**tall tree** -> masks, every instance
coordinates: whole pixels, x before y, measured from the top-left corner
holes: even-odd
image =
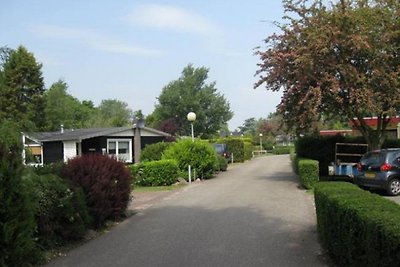
[[[163,88],[152,116],[158,127],[166,121],[174,121],[178,127],[178,134],[183,135],[190,135],[190,125],[187,119],[188,112],[195,112],[197,117],[194,123],[194,129],[196,136],[206,137],[214,135],[224,124],[231,119],[233,115],[228,102],[222,94],[218,93],[214,82],[207,84],[206,81],[208,77],[208,69],[204,67],[195,68],[190,64],[183,69],[180,79],[171,82]]]
[[[0,120],[6,119],[18,122],[24,129],[31,128],[41,129],[44,125],[44,103],[43,101],[44,85],[41,68],[43,66],[37,62],[33,54],[25,48],[21,46],[17,49],[10,52],[8,56],[1,60],[5,60],[2,69],[2,82],[0,82]]]
[[[53,84],[48,91],[44,94],[45,100],[45,104],[46,130],[58,130],[61,124],[66,128],[82,128],[86,126],[86,124],[92,113],[94,113],[94,106],[90,107],[90,104],[86,105],[87,104],[82,103],[67,92],[68,84],[60,79],[59,81]]]
[[[384,140],[384,133],[390,117],[398,113],[400,98],[400,19],[400,2],[391,0],[341,0],[328,6],[323,1],[291,0],[283,0],[284,6],[288,14],[289,23],[278,25],[282,33],[270,35],[265,41],[267,48],[260,48],[255,52],[261,59],[257,73],[259,79],[254,87],[266,86],[268,90],[277,91],[283,90],[283,97],[278,109],[289,126],[295,127],[300,131],[304,131],[323,114],[327,117],[352,120],[366,139],[372,149],[380,147]],[[378,123],[376,128],[368,125],[363,118],[367,116],[376,116]]]
[[[89,123],[90,127],[118,127],[127,126],[132,124],[132,117],[133,113],[126,102],[121,101],[114,99],[109,99],[105,100],[102,100],[101,104],[98,107],[95,114],[91,119]]]
[[[247,135],[255,135],[255,134],[257,130],[257,120],[253,117],[251,118],[249,118],[244,121],[243,125],[238,127],[240,132]]]

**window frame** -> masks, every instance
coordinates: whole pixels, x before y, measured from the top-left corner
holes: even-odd
[[[107,141],[107,154],[110,155],[114,155],[118,161],[122,161],[128,163],[132,163],[132,157],[133,153],[132,144],[132,139],[126,138],[108,138]],[[125,160],[121,160],[119,157],[119,143],[122,142],[128,142],[128,158]],[[112,142],[115,142],[115,149],[116,153],[115,154],[111,154],[109,153],[110,145],[108,145]]]

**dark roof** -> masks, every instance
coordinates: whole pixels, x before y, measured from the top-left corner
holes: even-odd
[[[43,142],[58,141],[78,140],[82,140],[101,136],[105,136],[110,135],[129,130],[134,130],[135,126],[131,127],[124,127],[102,128],[92,128],[84,129],[64,130],[64,132],[59,131],[55,132],[37,132],[23,133],[27,136],[35,141]],[[157,135],[166,137],[170,136],[169,134],[161,131],[156,130],[151,128],[143,127],[142,129],[153,133]]]

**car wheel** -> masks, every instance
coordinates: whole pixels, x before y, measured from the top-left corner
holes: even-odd
[[[398,178],[394,178],[389,181],[389,182],[387,190],[388,194],[393,195],[391,196],[396,196],[400,194],[400,180]]]

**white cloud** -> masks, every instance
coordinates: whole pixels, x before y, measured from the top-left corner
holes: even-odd
[[[152,56],[158,56],[164,53],[161,50],[148,48],[141,46],[122,42],[122,41],[111,38],[92,30],[79,28],[74,28],[51,25],[42,24],[40,25],[36,25],[32,27],[32,31],[37,34],[46,37],[52,38],[72,40],[85,46],[89,48],[94,49],[101,51],[122,54],[129,55]]]
[[[146,26],[174,31],[206,35],[211,35],[218,34],[220,31],[219,27],[215,23],[208,19],[189,10],[180,7],[155,4],[141,5],[128,15],[128,21],[135,24],[140,24]]]

